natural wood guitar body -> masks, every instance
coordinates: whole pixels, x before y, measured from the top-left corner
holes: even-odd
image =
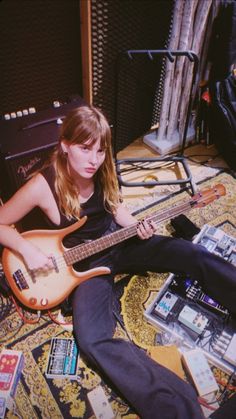
[[[62,243],[64,237],[81,226],[86,220],[86,218],[80,222],[76,223],[69,227],[61,230],[39,230],[29,231],[21,234],[26,238],[33,243],[44,252],[48,254],[52,254],[56,263],[55,268],[47,272],[43,272],[37,271],[36,275],[26,270],[25,264],[19,255],[7,249],[4,249],[2,260],[5,275],[12,290],[19,301],[24,305],[32,309],[39,310],[49,309],[58,305],[69,295],[74,288],[82,282],[96,275],[106,274],[110,272],[108,268],[102,267],[81,273],[74,270],[73,267],[67,264],[63,256],[65,249]]]

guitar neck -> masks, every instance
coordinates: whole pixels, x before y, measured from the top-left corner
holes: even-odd
[[[95,240],[88,243],[81,244],[70,249],[63,253],[64,258],[68,266],[72,265],[77,262],[81,261],[89,257],[126,240],[137,235],[137,223],[136,223],[116,231],[115,232]],[[196,201],[192,200],[172,208],[161,212],[158,212],[151,216],[146,218],[148,222],[149,221],[153,221],[159,223],[176,216],[181,214],[182,212],[191,209],[194,205]]]

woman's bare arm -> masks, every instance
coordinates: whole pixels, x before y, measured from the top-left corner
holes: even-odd
[[[38,206],[42,208],[42,203],[44,199],[44,190],[43,186],[45,186],[43,177],[41,175],[37,175],[31,179],[8,200],[4,205],[0,207],[0,243],[5,247],[7,247],[19,253],[23,258],[30,269],[37,269],[44,266],[51,266],[51,260],[48,256],[43,254],[39,249],[27,240],[12,226],[19,221],[33,209]]]

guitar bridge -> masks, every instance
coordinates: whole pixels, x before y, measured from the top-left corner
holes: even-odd
[[[20,269],[16,271],[15,271],[13,275],[14,280],[16,284],[20,291],[21,290],[28,289],[29,287],[25,278],[21,270]]]

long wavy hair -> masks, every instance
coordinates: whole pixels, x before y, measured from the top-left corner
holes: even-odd
[[[55,189],[59,199],[60,210],[65,214],[68,219],[76,218],[80,218],[80,204],[78,194],[78,189],[75,185],[75,183],[68,170],[67,158],[61,147],[61,141],[64,140],[70,144],[81,144],[90,141],[93,143],[100,139],[101,143],[101,147],[105,150],[105,160],[98,170],[95,175],[95,182],[100,184],[104,195],[104,204],[107,210],[114,213],[120,200],[119,187],[112,153],[111,138],[111,131],[107,120],[103,114],[99,109],[92,106],[83,106],[74,109],[67,115],[62,124],[59,143],[55,151],[52,156],[52,162],[54,166],[56,175],[55,180]]]

